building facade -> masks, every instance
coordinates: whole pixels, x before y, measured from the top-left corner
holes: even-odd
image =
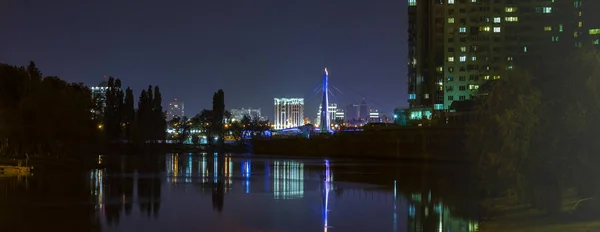
[[[248,116],[250,119],[255,120],[262,120],[264,119],[261,114],[261,109],[259,108],[239,108],[237,109],[230,109],[231,117],[232,121],[240,121],[242,120],[244,116]]]
[[[304,98],[274,98],[274,116],[273,125],[274,129],[281,129],[292,128],[304,125]]]
[[[338,113],[338,105],[335,103],[330,103],[328,108],[328,112],[329,116],[332,121],[330,122],[333,122],[333,120],[337,119]],[[315,123],[319,123],[319,125],[315,125],[316,127],[320,126],[322,106],[320,104],[318,111]],[[343,115],[343,112],[342,113]]]
[[[167,120],[169,121],[176,117],[180,117],[180,118],[184,116],[184,103],[178,99],[176,98],[174,98],[170,103],[169,101],[169,105],[167,113]]]
[[[97,107],[93,110],[93,113],[97,115],[95,116],[100,116],[104,113],[104,109],[106,106],[106,95],[108,88],[108,82],[106,81],[101,81],[99,85],[90,87],[92,97]]]
[[[454,101],[462,101],[471,99],[477,96],[479,86],[490,80],[502,78],[503,74],[519,67],[526,67],[543,59],[548,51],[580,47],[587,42],[592,43],[593,39],[583,39],[588,35],[596,32],[587,29],[584,21],[583,0],[452,0],[409,0],[408,53],[408,101],[409,105],[408,116],[410,120],[429,119],[442,112],[447,111]]]

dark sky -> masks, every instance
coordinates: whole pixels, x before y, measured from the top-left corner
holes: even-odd
[[[67,80],[92,85],[99,83],[104,75],[121,78],[125,86],[132,86],[137,96],[140,90],[148,85],[160,85],[165,105],[173,96],[185,100],[187,116],[191,116],[205,108],[211,108],[212,94],[221,87],[226,93],[226,108],[243,107],[260,107],[265,115],[272,119],[273,97],[306,97],[305,116],[316,116],[319,97],[311,92],[320,84],[322,70],[326,65],[330,72],[330,84],[340,89],[343,94],[336,91],[332,101],[347,104],[365,97],[372,107],[389,112],[395,107],[406,105],[406,1],[390,0],[367,1],[363,0],[188,0],[169,1],[149,0],[113,0],[93,1],[71,0],[1,0],[0,5],[0,62],[26,66],[29,60],[34,60],[45,75],[55,75]]]

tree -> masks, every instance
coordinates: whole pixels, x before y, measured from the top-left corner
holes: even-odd
[[[36,155],[52,155],[65,156],[81,154],[79,151],[95,146],[99,134],[98,123],[92,116],[92,110],[94,106],[90,90],[86,87],[79,83],[68,83],[56,77],[49,77],[41,78],[41,73],[31,61],[27,68],[0,64],[0,155],[21,155],[25,154]]]
[[[183,118],[178,117],[174,117],[171,121],[169,121],[170,126],[173,128],[175,132],[175,136],[172,138],[175,140],[179,143],[182,144],[186,141],[189,136],[189,133],[191,128],[191,124],[188,119],[184,116]]]
[[[531,151],[530,145],[540,120],[538,115],[541,111],[541,95],[539,91],[532,83],[531,75],[524,72],[513,71],[503,75],[501,79],[489,82],[479,90],[485,93],[485,97],[480,98],[477,110],[479,120],[468,128],[467,144],[471,144],[470,153],[478,164],[481,172],[485,187],[494,192],[509,189],[518,189],[527,186],[521,182],[525,179],[528,157]]]
[[[154,96],[152,104],[153,109],[152,110],[152,120],[154,140],[165,140],[166,134],[166,116],[163,110],[162,105],[162,96],[159,87],[155,85],[154,90]],[[187,117],[186,120],[187,122]]]
[[[213,99],[212,122],[212,130],[218,137],[219,146],[222,147],[224,144],[224,127],[223,123],[224,121],[225,111],[224,94],[223,90],[219,90],[213,95]]]
[[[192,124],[194,125],[198,125],[197,128],[202,131],[203,131],[207,138],[207,142],[210,146],[214,144],[214,139],[215,133],[213,123],[214,122],[213,117],[213,111],[205,109],[203,110],[202,110],[200,114],[196,115],[192,120]]]
[[[135,120],[135,116],[134,99],[133,91],[128,87],[125,92],[125,97],[124,101],[123,114],[124,128],[125,136],[127,139],[130,144],[133,140],[132,136],[133,130],[132,128]]]
[[[149,99],[149,96],[146,90],[142,90],[139,97],[138,104],[138,109],[136,113],[135,127],[135,137],[137,141],[141,143],[145,143],[148,139],[147,132],[148,134],[148,128],[145,126],[148,125],[148,117],[150,114],[151,110],[148,103]]]

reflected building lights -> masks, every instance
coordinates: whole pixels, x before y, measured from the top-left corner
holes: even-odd
[[[332,186],[333,181],[333,177],[331,173],[329,160],[325,160],[325,178],[323,183],[324,185],[323,189],[324,193],[323,210],[324,232],[328,232],[328,222],[329,194],[332,189],[333,185]]]
[[[207,154],[203,152],[201,160],[201,165],[199,165],[201,168],[202,169],[198,172],[201,173],[202,181],[202,183],[207,183],[208,181],[208,177],[209,173],[207,165]]]
[[[167,179],[168,182],[176,183],[178,182],[179,172],[179,154],[175,153],[168,156],[167,157],[166,163]]]
[[[97,169],[90,171],[90,177],[91,195],[95,197],[95,207],[101,211],[101,215],[104,215],[104,203],[105,195],[104,176],[105,174],[104,169]]]
[[[241,167],[242,171],[242,177],[244,177],[244,179],[245,193],[248,194],[250,193],[250,186],[251,168],[251,161],[248,160],[243,162],[242,163]]]
[[[298,199],[303,198],[304,192],[304,164],[299,162],[293,161],[274,161],[273,174],[273,187],[274,199]]]
[[[231,188],[233,181],[233,163],[232,158],[230,154],[226,154],[228,155],[225,155],[223,167],[224,169],[224,178],[226,179],[224,185],[225,189],[225,193],[229,192],[231,189]]]
[[[215,152],[213,156],[214,156],[213,173],[213,183],[215,183],[216,185],[218,178],[218,154]]]
[[[186,167],[186,171],[185,176],[186,176],[185,181],[186,183],[190,183],[192,180],[191,175],[192,177],[192,154],[188,155],[188,163]]]

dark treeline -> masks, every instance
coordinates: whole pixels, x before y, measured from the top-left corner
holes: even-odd
[[[580,199],[586,199],[584,205],[597,205],[600,201],[600,170],[594,165],[600,163],[598,152],[600,148],[600,120],[600,53],[592,49],[582,48],[565,55],[566,50],[556,49],[563,54],[549,54],[545,59],[517,66],[515,70],[507,72],[501,79],[492,81],[480,88],[481,96],[478,100],[477,115],[481,119],[469,127],[468,145],[470,152],[476,159],[485,188],[494,195],[505,194],[516,196],[522,202],[550,213],[559,212],[565,199],[574,196]]]
[[[162,98],[158,87],[150,87],[142,92],[138,103],[138,110],[134,109],[134,98],[132,90],[128,88],[123,93],[120,80],[110,77],[106,97],[94,96],[89,88],[80,83],[69,83],[54,76],[43,76],[32,61],[28,67],[13,66],[6,64],[0,64],[0,156],[16,156],[23,157],[24,155],[72,157],[77,154],[88,154],[94,149],[107,142],[125,141],[130,142],[139,142],[164,140],[166,125],[164,114],[161,105]]]
[[[13,155],[36,154],[44,155],[53,154],[64,154],[94,145],[99,140],[98,123],[92,118],[92,110],[96,107],[92,100],[90,90],[81,83],[68,83],[56,77],[51,76],[43,77],[41,73],[32,61],[28,67],[22,67],[0,64],[0,155]]]
[[[134,97],[133,92],[129,87],[123,92],[120,80],[110,77],[108,81],[108,87],[106,92],[105,103],[103,114],[103,131],[107,142],[114,142],[143,143],[162,141],[166,138],[166,125],[165,113],[162,108],[162,97],[158,86],[149,86],[147,90],[142,90],[140,94],[137,109],[134,108]]]

